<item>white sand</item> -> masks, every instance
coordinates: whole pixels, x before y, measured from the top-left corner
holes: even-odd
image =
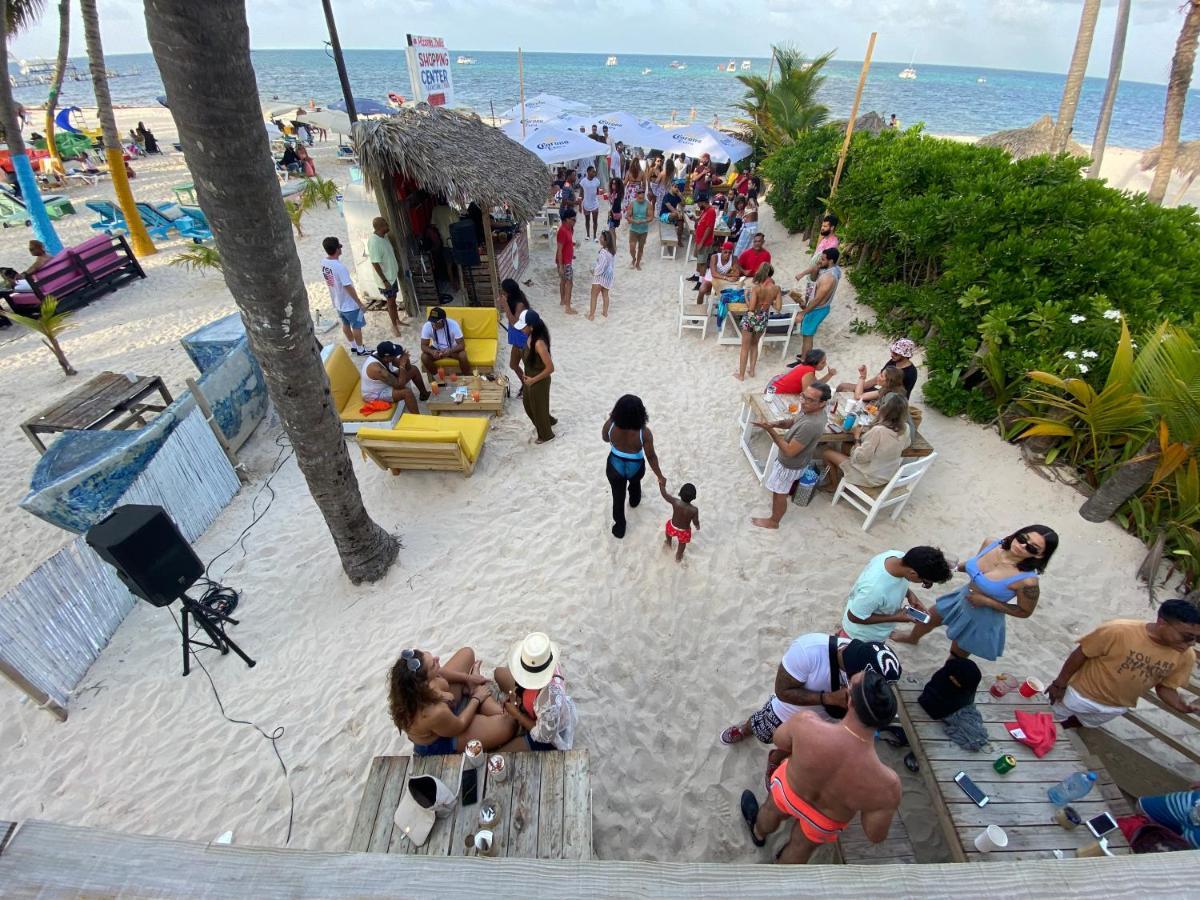
[[[512,640],[537,627],[559,640],[582,719],[578,744],[591,750],[596,853],[604,858],[754,861],[736,805],[741,789],[761,785],[763,754],[757,747],[724,748],[716,735],[767,697],[780,656],[793,636],[836,627],[847,590],[866,559],[883,549],[932,542],[959,556],[974,552],[980,540],[1036,521],[1053,525],[1063,537],[1033,621],[1012,621],[1004,669],[1051,678],[1074,638],[1105,617],[1145,614],[1147,600],[1133,577],[1143,546],[1112,524],[1091,525],[1076,515],[1081,496],[1032,472],[992,431],[927,410],[923,430],[941,455],[899,523],[883,520],[865,535],[860,515],[821,496],[806,510],[790,509],[778,534],[748,525],[770,505],[734,440],[742,386],[731,377],[737,349],[675,333],[676,285],[685,264],[660,260],[653,237],[640,275],[620,255],[610,321],[592,323],[557,311],[552,253],[535,251],[529,295],[549,320],[557,366],[551,404],[561,422],[558,441],[539,447],[517,401],[495,423],[473,478],[418,472],[392,477],[352,452],[366,504],[379,522],[403,536],[401,561],[380,585],[351,588],[291,457],[271,482],[274,503],[244,544],[215,565],[214,575],[244,593],[235,639],[260,662],[251,672],[235,658],[206,657],[230,715],[288,729],[280,745],[296,796],[294,847],[343,849],[371,756],[407,752],[386,711],[385,673],[400,649],[414,644],[444,654],[471,643],[490,668]],[[222,721],[203,673],[179,679],[177,633],[167,613],[139,604],[85,679],[65,725],[0,686],[0,790],[4,814],[205,840],[232,828],[239,843],[281,845],[287,825],[289,795],[269,745],[252,730]],[[69,537],[15,507],[38,457],[15,423],[102,369],[161,374],[175,391],[193,370],[177,339],[234,307],[222,281],[166,266],[184,244],[176,240],[145,262],[149,277],[81,311],[64,347],[81,373],[70,384],[35,340],[14,330],[0,336],[0,393],[9,422],[0,439],[9,470],[2,496],[9,562],[2,577],[9,586]],[[612,539],[600,428],[614,399],[628,390],[644,397],[669,484],[696,483],[703,525],[680,568],[661,547],[667,506],[649,491],[623,542]],[[255,476],[196,548],[206,561],[230,545],[269,496],[262,483],[277,455],[278,426],[269,421],[242,454]],[[850,320],[869,317],[845,284],[819,341],[842,374],[887,358],[883,338],[850,334]],[[321,236],[345,230],[332,210],[311,215],[298,246],[311,298],[330,308],[317,269]],[[138,198],[168,200],[170,184],[184,179],[181,154],[136,164]],[[785,281],[807,255],[764,210],[762,229]],[[905,664],[927,673],[941,663],[947,640],[935,633],[917,651],[902,649]],[[123,111],[123,128],[145,118],[168,148],[174,131],[162,111]],[[27,230],[0,233],[0,262],[22,265]],[[1108,158],[1116,178],[1141,187],[1128,168],[1137,153],[1113,150]],[[59,223],[65,243],[87,236],[87,211]],[[907,823],[917,844],[927,845],[936,826],[918,813]],[[346,170],[323,148],[316,154],[321,173],[346,181]],[[760,365],[757,389],[780,367],[778,346]],[[387,337],[386,315],[371,314],[368,338]],[[103,186],[69,191],[74,199],[112,194]],[[588,271],[596,251],[586,244],[576,270]]]

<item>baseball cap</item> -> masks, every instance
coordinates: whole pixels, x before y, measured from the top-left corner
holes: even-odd
[[[443,308],[439,307],[434,307],[429,311],[428,320],[433,321],[440,321],[446,319],[446,314]]]
[[[722,244],[722,250],[733,250],[735,246],[732,242],[727,241]]]
[[[389,341],[383,341],[378,344],[376,348],[376,355],[380,356],[399,357],[404,355],[405,351],[402,345]]]
[[[842,656],[843,665],[847,678],[869,669],[882,677],[887,682],[894,683],[898,681],[902,673],[901,663],[892,649],[882,642],[869,642],[853,640],[843,649]]]
[[[517,330],[521,330],[527,327],[535,326],[541,322],[541,316],[531,309],[525,309],[518,317],[514,325]]]

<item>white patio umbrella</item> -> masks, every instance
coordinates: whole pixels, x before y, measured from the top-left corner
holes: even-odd
[[[609,138],[613,141],[619,141],[627,145],[658,149],[667,138],[662,129],[650,120],[636,117],[626,112],[617,111],[588,119],[602,129],[607,125]]]
[[[306,101],[274,100],[263,106],[263,113],[270,118],[295,118],[298,109],[306,110],[308,105]]]
[[[559,116],[565,113],[576,113],[586,107],[582,104],[549,94],[541,94],[536,97],[526,99],[524,106],[524,114],[527,121],[534,120],[545,121]],[[519,103],[497,115],[502,118],[517,120],[521,118],[522,108]]]
[[[341,135],[352,135],[352,127],[348,114],[339,111],[327,109],[320,110],[304,110],[302,115],[295,117],[296,121],[305,122]]]
[[[580,102],[569,100],[560,96],[544,93],[539,94],[526,100],[527,108],[530,103],[541,104],[547,104],[554,105],[566,110],[584,110],[588,108],[586,104]]]
[[[547,165],[595,157],[604,151],[604,146],[578,132],[549,124],[543,126],[520,142],[527,149],[533,152]]]
[[[682,153],[691,158],[697,158],[707,153],[714,162],[737,161],[753,153],[752,147],[730,136],[698,123],[694,123],[688,126],[665,129],[669,141],[668,146],[660,148],[668,153]]]

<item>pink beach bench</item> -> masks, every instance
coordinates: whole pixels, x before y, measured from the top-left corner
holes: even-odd
[[[145,278],[144,272],[123,236],[98,235],[74,247],[66,249],[55,255],[50,262],[27,278],[32,292],[13,292],[9,297],[9,304],[15,312],[22,314],[36,314],[43,299],[48,295],[54,295],[59,301],[59,309],[70,309],[82,307],[97,297],[116,289],[133,278]]]

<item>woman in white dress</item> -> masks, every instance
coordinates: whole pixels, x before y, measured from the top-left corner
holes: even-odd
[[[587,315],[587,320],[594,320],[598,296],[603,296],[602,316],[608,317],[610,293],[614,278],[615,258],[615,245],[613,240],[612,231],[605,231],[600,234],[600,248],[594,269],[589,311]]]

